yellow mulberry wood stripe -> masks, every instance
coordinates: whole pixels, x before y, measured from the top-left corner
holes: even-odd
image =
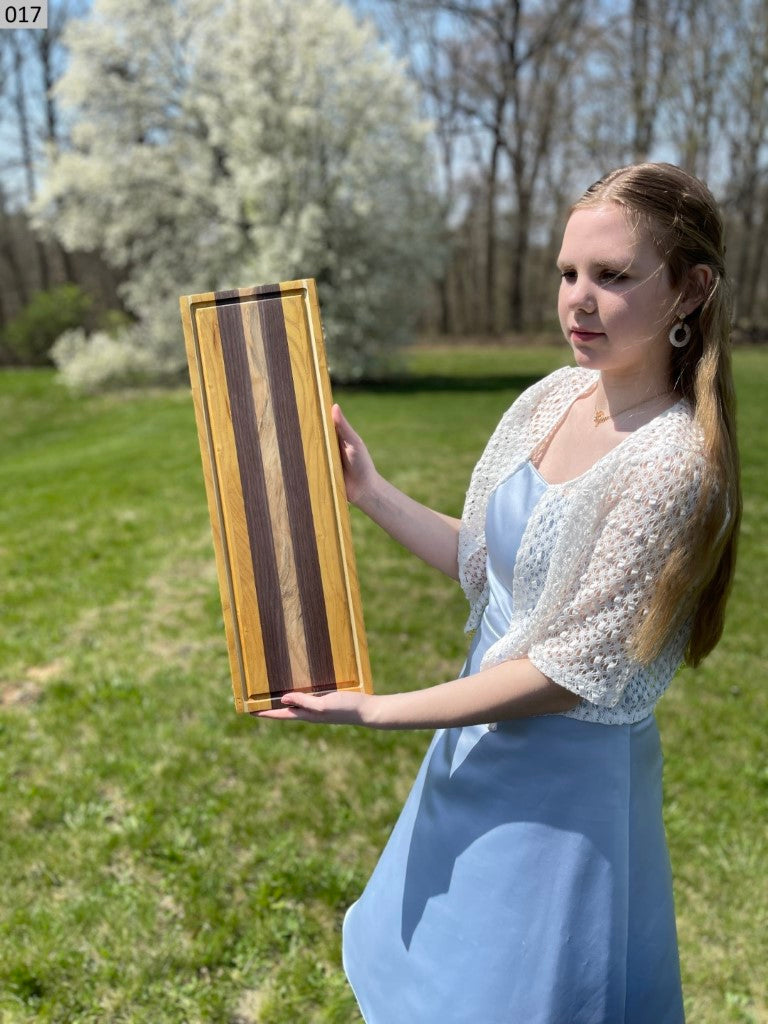
[[[338,685],[373,692],[368,649],[342,468],[335,428],[331,417],[332,397],[315,281],[307,278],[305,281],[284,283],[281,287],[284,294],[294,294],[300,291],[303,297],[307,334],[307,356],[312,368],[309,374],[316,388],[319,399],[320,419],[319,426],[321,431],[330,487],[329,504],[324,508],[322,518],[326,523],[329,519],[334,523],[333,538],[338,545],[339,561],[337,569],[343,578],[343,597],[335,607],[343,607],[351,633],[354,652],[354,671],[350,676],[339,674]],[[326,592],[326,603],[331,602]]]
[[[222,489],[216,461],[213,422],[216,413],[209,400],[203,361],[203,349],[210,349],[210,339],[204,338],[201,344],[200,332],[198,315],[201,306],[194,308],[182,297],[181,307],[195,416],[202,459],[204,480],[208,503],[222,604],[222,609],[229,656],[236,710],[244,712],[248,696],[245,666],[240,632],[236,622],[236,595],[225,528]],[[213,293],[195,298],[209,304],[213,304]]]

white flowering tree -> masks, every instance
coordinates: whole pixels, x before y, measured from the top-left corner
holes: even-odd
[[[58,361],[74,379],[93,354],[143,371],[177,372],[184,360],[176,297],[181,294],[310,276],[318,279],[332,369],[341,377],[356,378],[373,371],[386,353],[406,339],[426,281],[435,266],[435,232],[425,142],[427,127],[418,117],[415,96],[400,66],[346,7],[334,0],[96,0],[88,17],[70,27],[70,64],[57,90],[72,123],[72,147],[53,162],[38,208],[69,248],[99,247],[126,273],[125,302],[140,320],[118,343],[69,336],[58,349]]]

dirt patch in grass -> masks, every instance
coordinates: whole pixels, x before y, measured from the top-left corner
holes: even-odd
[[[258,1024],[261,1019],[261,1012],[268,994],[266,987],[258,989],[249,989],[244,991],[238,1000],[235,1012],[231,1019],[229,1024]]]
[[[58,680],[66,669],[67,663],[65,658],[59,658],[47,664],[32,666],[27,669],[24,677],[15,681],[0,682],[0,706],[7,707],[34,705],[43,694],[46,685]]]

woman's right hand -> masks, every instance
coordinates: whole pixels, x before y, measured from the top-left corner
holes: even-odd
[[[378,475],[373,461],[363,440],[353,429],[344,416],[338,404],[332,406],[332,416],[337,435],[348,501],[353,504],[358,505],[372,489]]]
[[[333,405],[332,416],[337,434],[348,500],[366,514],[392,537],[427,563],[454,578],[458,578],[458,538],[460,523],[458,519],[443,515],[410,498],[379,474],[363,441],[346,420],[338,405]]]

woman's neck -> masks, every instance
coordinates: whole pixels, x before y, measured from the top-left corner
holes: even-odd
[[[601,371],[595,388],[594,395],[596,405],[603,409],[611,416],[620,415],[622,411],[646,402],[650,405],[655,400],[660,401],[662,397],[674,397],[667,372],[650,373],[646,371],[630,374],[611,374]]]

